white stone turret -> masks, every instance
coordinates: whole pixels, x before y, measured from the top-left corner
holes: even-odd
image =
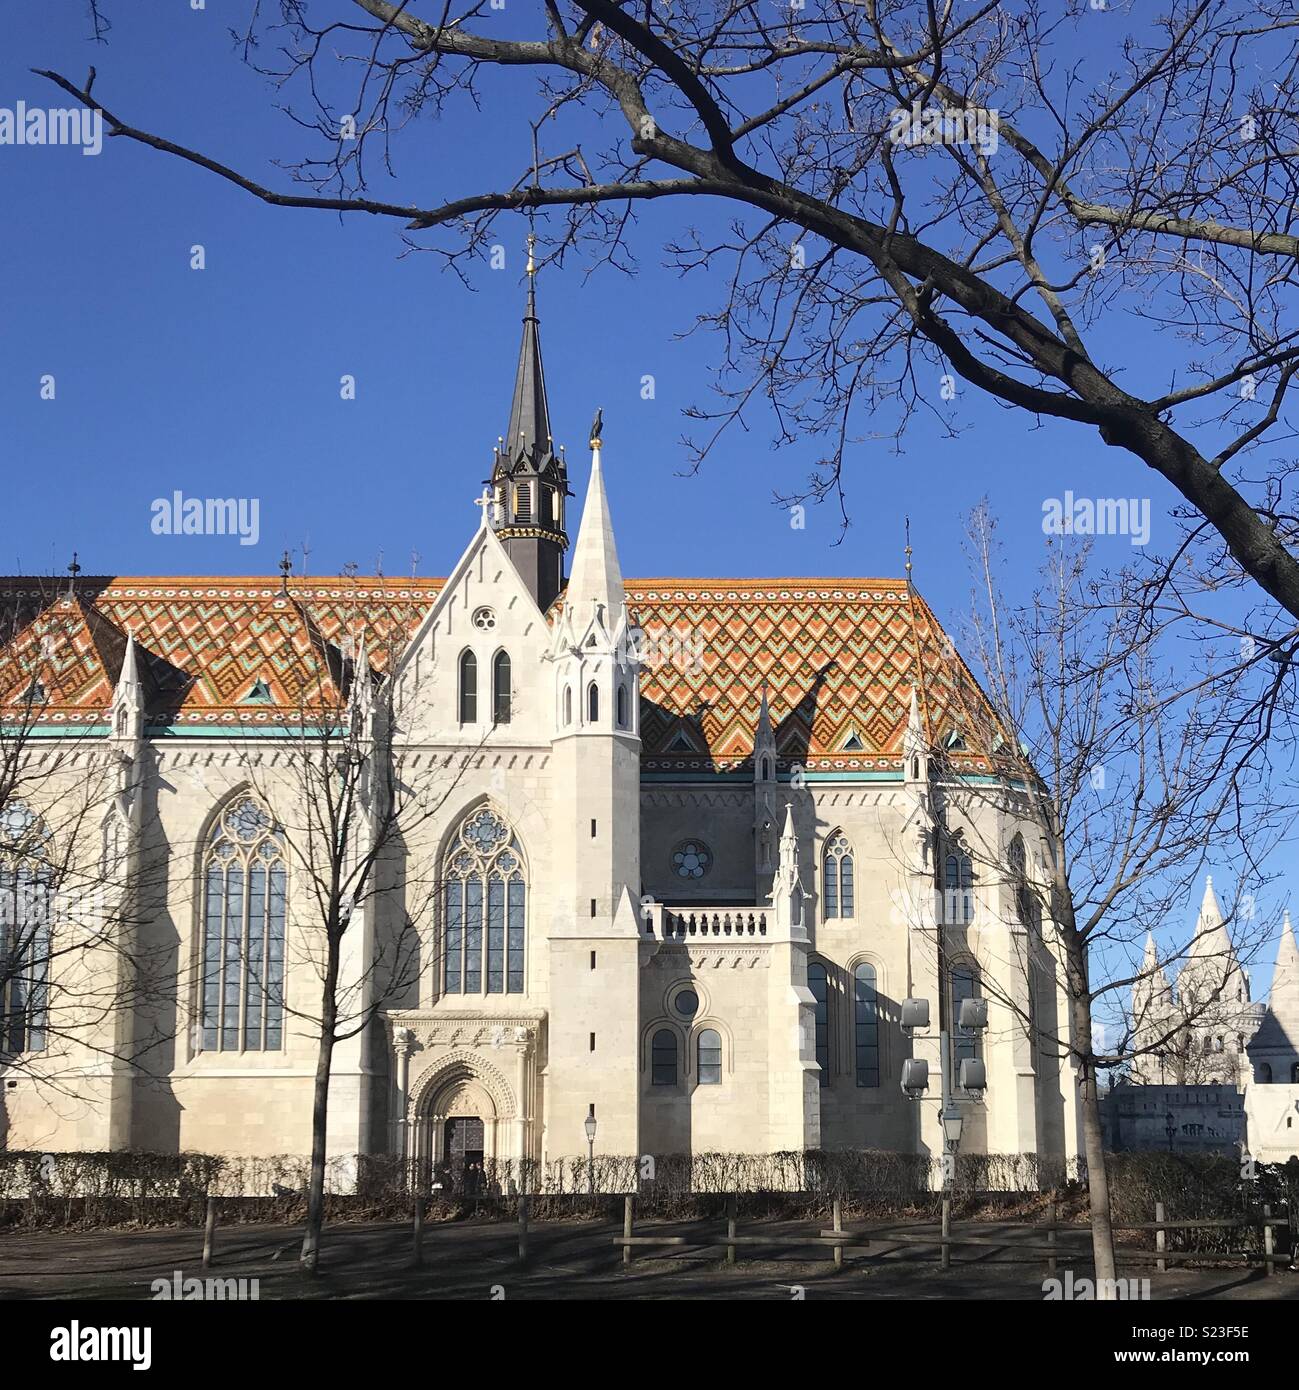
[[[798,842],[794,822],[792,804],[785,807],[785,820],[779,844],[779,858],[774,880],[772,897],[776,932],[802,942],[809,940],[805,920],[805,895],[800,876]]]
[[[138,985],[135,973],[135,944],[141,912],[140,847],[146,789],[151,771],[146,733],[146,692],[134,635],[128,632],[121,670],[114,689],[110,711],[110,743],[117,760],[117,786],[103,820],[98,858],[102,877],[96,886],[102,923],[99,934],[109,943],[102,966],[116,976],[111,997],[130,999]],[[104,1111],[108,1129],[106,1148],[130,1148],[133,1122],[134,1069],[129,1059],[133,1051],[134,1013],[129,1008],[108,1012],[102,1022],[103,1036],[95,1041],[101,1056],[108,1057],[107,1075],[108,1095]],[[88,948],[93,955],[104,949],[98,941]]]
[[[918,688],[913,686],[911,690],[908,720],[903,737],[904,779],[908,784],[922,790],[927,799],[929,776],[929,746],[919,706]]]
[[[550,653],[555,673],[557,736],[620,733],[639,740],[638,670],[631,635],[625,594],[602,472],[600,440],[593,440],[591,475],[562,612],[555,626]]]
[[[1246,1047],[1255,1082],[1265,1084],[1299,1084],[1299,946],[1287,911],[1284,918],[1267,1006],[1261,1025]]]
[[[782,1020],[773,1026],[768,1052],[769,1130],[768,1148],[772,1151],[803,1151],[821,1146],[819,1069],[815,1049],[815,1000],[806,980],[810,946],[805,897],[799,871],[799,850],[792,805],[787,805],[773,890],[773,923],[769,948],[768,1007],[772,1020]]]
[[[1222,1080],[1236,1083],[1245,1057],[1237,1041],[1247,1027],[1248,983],[1236,955],[1211,876],[1207,876],[1205,890],[1186,964],[1179,974],[1177,989],[1179,1007],[1187,1023],[1185,1082]]]
[[[114,688],[110,712],[111,735],[115,743],[127,750],[144,738],[147,714],[144,688],[140,673],[137,647],[133,634],[128,633],[123,661],[118,680]]]
[[[1145,1084],[1161,1084],[1176,1079],[1175,1055],[1178,1047],[1176,1018],[1170,982],[1160,960],[1153,934],[1148,932],[1139,977],[1133,982],[1131,994],[1131,1026],[1132,1046],[1137,1052],[1131,1068],[1133,1082]]]
[[[556,881],[564,885],[563,900],[548,928],[551,996],[565,1003],[551,1014],[547,1076],[554,1100],[546,1116],[547,1146],[554,1153],[580,1153],[585,1142],[584,1123],[593,1106],[603,1153],[639,1154],[639,1132],[640,786],[638,669],[629,638],[627,606],[601,467],[601,440],[593,430],[591,475],[575,550],[573,568],[548,657],[553,667],[557,717],[551,757],[555,812],[553,831]]]
[[[778,810],[777,753],[766,688],[764,683],[754,741],[753,764],[754,863],[757,901],[763,901],[767,897],[775,867]]]
[[[929,913],[936,908],[932,886],[932,860],[934,841],[933,809],[930,785],[930,748],[920,708],[918,687],[912,686],[908,719],[903,738],[903,765],[905,822],[902,829],[901,842],[910,884],[908,891],[914,901],[909,905],[908,918],[919,915],[920,920],[927,921]]]

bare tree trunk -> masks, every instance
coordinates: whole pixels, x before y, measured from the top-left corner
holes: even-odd
[[[309,1178],[306,1225],[300,1259],[301,1268],[312,1275],[318,1273],[320,1238],[323,1225],[328,1101],[337,1010],[336,994],[339,948],[335,934],[330,932],[326,973],[322,991],[321,1026],[313,1094],[311,1170]]]
[[[1079,1085],[1083,1147],[1087,1170],[1097,1298],[1114,1298],[1115,1264],[1109,1190],[1099,1106],[1099,1093],[1096,1068],[1092,1052],[1092,1035],[1089,994],[1071,992],[1070,1006],[1073,1016],[1073,1041],[1083,1060],[1079,1071]]]

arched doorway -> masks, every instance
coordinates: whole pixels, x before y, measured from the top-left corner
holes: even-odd
[[[471,1196],[481,1195],[484,1176],[484,1122],[480,1116],[455,1115],[443,1120],[444,1131],[442,1146],[444,1170],[452,1190]]]
[[[444,1054],[414,1088],[412,1109],[415,1120],[414,1156],[421,1181],[427,1191],[436,1183],[442,1190],[460,1193],[478,1188],[482,1195],[509,1190],[509,1184],[517,1178],[517,1109],[508,1083],[494,1063],[465,1049]]]

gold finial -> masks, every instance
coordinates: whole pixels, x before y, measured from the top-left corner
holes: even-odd
[[[535,234],[529,232],[527,239],[528,256],[527,263],[527,274],[534,277],[536,273],[535,256],[535,245],[536,241]]]
[[[589,439],[590,446],[594,449],[602,447],[602,434],[603,428],[602,409],[597,409],[592,424]]]

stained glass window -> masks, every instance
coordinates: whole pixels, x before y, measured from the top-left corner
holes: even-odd
[[[518,844],[504,820],[491,808],[483,807],[471,813],[455,832],[444,863],[444,920],[443,989],[448,994],[524,993],[525,987],[526,879]]]
[[[879,1023],[875,967],[868,962],[857,965],[854,975],[854,1015],[856,1084],[860,1087],[876,1087],[880,1084]]]
[[[510,656],[502,651],[497,653],[493,661],[493,722],[498,725],[510,724],[511,720],[512,696],[512,672]]]
[[[967,924],[973,919],[972,862],[968,854],[949,853],[945,860],[945,921],[949,924]]]
[[[21,802],[9,802],[0,812],[0,1051],[13,1054],[43,1051],[46,1043],[53,874],[48,861],[47,834],[39,819]]]
[[[202,1049],[218,1051],[279,1050],[283,1044],[283,996],[287,866],[283,838],[265,808],[253,796],[244,795],[226,807],[212,830],[204,862],[204,931],[200,1009]]]
[[[957,1066],[963,1060],[977,1058],[980,1054],[979,1032],[975,1031],[965,1033],[959,1028],[960,1006],[963,999],[980,997],[977,972],[973,965],[959,965],[950,972],[950,1025],[953,1037],[953,1050]]]
[[[459,660],[459,722],[463,724],[477,722],[477,660],[473,651],[465,649]]]
[[[823,894],[823,914],[825,919],[850,918],[855,915],[854,861],[850,843],[843,834],[835,834],[829,839],[824,853]]]
[[[708,846],[699,840],[690,840],[680,843],[675,849],[672,856],[673,869],[678,876],[688,879],[700,879],[707,873],[712,864],[713,858],[712,853]]]
[[[825,965],[815,961],[808,964],[808,986],[815,1000],[814,1016],[815,1022],[815,1055],[820,1071],[819,1083],[821,1087],[828,1087],[830,1083],[828,1009],[828,979]]]

